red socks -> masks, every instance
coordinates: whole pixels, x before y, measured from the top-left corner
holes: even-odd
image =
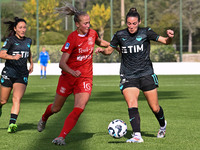
[[[76,124],[81,114],[84,110],[80,108],[76,107],[72,110],[72,111],[67,117],[65,120],[63,128],[59,136],[60,137],[61,137],[65,138],[67,134],[71,131]],[[42,115],[42,119],[43,121],[47,121],[47,120],[49,117],[50,116],[53,114],[51,110],[51,108],[53,104],[49,104],[51,105],[48,105],[46,110],[44,114]]]
[[[49,104],[51,105],[48,105],[45,112],[42,116],[42,120],[44,121],[48,121],[47,120],[49,117],[50,116],[53,114],[51,110],[51,108],[53,104]]]
[[[80,108],[76,107],[73,109],[73,110],[68,116],[65,120],[63,128],[59,136],[60,137],[61,137],[65,138],[67,134],[71,131],[76,124],[81,114],[84,110]]]

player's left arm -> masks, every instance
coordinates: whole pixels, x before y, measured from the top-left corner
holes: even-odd
[[[30,63],[29,70],[29,74],[33,72],[33,63],[31,50],[30,50],[28,59]]]
[[[119,53],[120,49],[118,47],[116,48],[111,47],[109,42],[105,41],[106,40],[101,40],[99,37],[96,41],[96,43],[98,46],[102,46],[97,48],[96,48],[95,52],[96,54],[101,53],[105,55],[109,55],[113,53],[112,52],[114,51],[115,48]],[[105,49],[101,48],[101,47],[105,47]]]
[[[100,40],[99,36],[95,42],[96,45],[107,48],[110,44],[110,43],[106,41],[101,39]]]
[[[158,41],[159,42],[167,45],[168,43],[169,45],[172,41],[173,36],[174,38],[174,31],[172,30],[167,30],[167,33],[168,37],[159,36]]]

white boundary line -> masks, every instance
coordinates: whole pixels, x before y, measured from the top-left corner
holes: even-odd
[[[173,62],[159,63],[155,62],[157,63],[153,63],[154,71],[157,75],[200,75],[200,62]],[[93,65],[93,69],[94,75],[119,75],[120,63],[94,63]],[[61,74],[61,70],[58,63],[52,63],[47,65],[47,75],[59,75]],[[34,63],[34,70],[32,74],[30,75],[40,75],[40,65],[36,63]],[[2,70],[4,66],[4,63],[0,63],[0,70]]]

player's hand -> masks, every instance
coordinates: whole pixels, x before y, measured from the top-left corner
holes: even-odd
[[[29,67],[29,74],[33,72],[33,63],[31,63]]]
[[[174,36],[174,31],[172,30],[167,30],[167,33],[168,37],[173,38]]]
[[[13,56],[14,61],[15,60],[19,60],[20,59],[22,55],[18,54],[14,55],[16,56]]]
[[[49,65],[51,63],[49,59],[48,62]]]
[[[38,64],[40,64],[40,60],[38,60]]]
[[[81,73],[79,70],[75,70],[77,71],[74,71],[72,75],[75,77],[80,77]]]
[[[104,52],[104,49],[100,47],[97,47],[95,51],[95,52],[97,56],[99,52],[100,53]]]

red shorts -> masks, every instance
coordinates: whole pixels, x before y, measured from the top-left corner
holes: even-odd
[[[57,87],[56,93],[62,96],[67,97],[71,94],[74,93],[72,94],[81,93],[85,93],[85,92],[90,94],[91,96],[92,86],[93,84],[92,83],[93,79],[92,78],[88,78],[78,77],[78,78],[71,75],[62,74],[59,78],[58,84]]]

